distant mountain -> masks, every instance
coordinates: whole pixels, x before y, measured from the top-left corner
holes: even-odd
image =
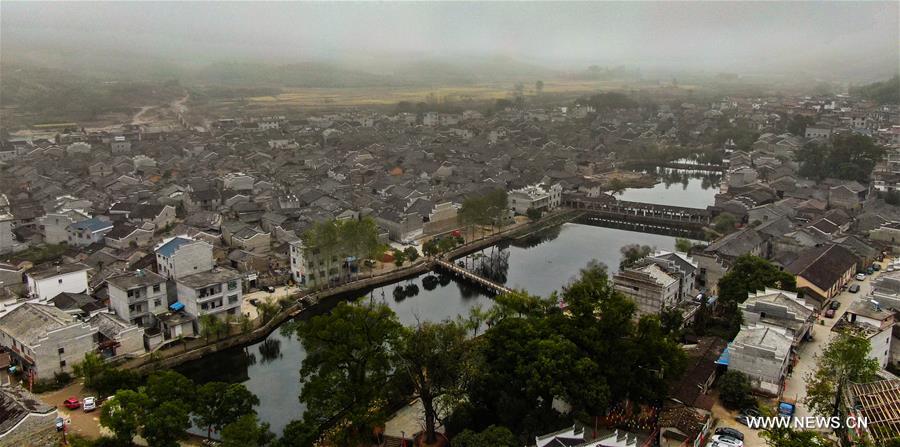
[[[890,79],[861,86],[850,89],[851,94],[858,95],[876,101],[881,104],[900,104],[900,75],[896,75]]]

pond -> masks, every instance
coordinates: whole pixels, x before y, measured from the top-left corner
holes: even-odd
[[[675,241],[673,237],[578,224],[563,224],[503,245],[490,248],[468,257],[462,262],[495,267],[482,272],[512,288],[523,289],[532,294],[546,296],[568,283],[593,259],[606,265],[611,273],[617,269],[621,258],[620,247],[635,243],[673,251]],[[262,401],[257,410],[261,420],[269,423],[274,432],[280,434],[287,423],[300,418],[305,408],[298,398],[300,392],[299,371],[305,353],[299,341],[276,331],[265,340],[244,348],[226,351],[181,366],[177,369],[199,383],[214,380],[242,383]],[[412,325],[419,321],[436,321],[468,315],[470,309],[478,304],[487,309],[494,301],[480,289],[444,276],[438,283],[424,283],[425,274],[412,279],[357,293],[386,303],[393,309],[404,324]],[[399,286],[409,292],[399,299],[395,298],[393,290]],[[326,304],[319,312],[328,312]]]
[[[656,172],[660,178],[660,182],[649,188],[629,188],[615,196],[621,200],[695,208],[705,208],[714,203],[715,196],[719,191],[719,186],[721,179],[721,173],[699,170],[657,168]]]

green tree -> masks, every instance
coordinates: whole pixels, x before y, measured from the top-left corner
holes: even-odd
[[[715,217],[713,220],[713,227],[717,233],[725,235],[733,232],[737,223],[737,220],[734,215],[724,212]]]
[[[405,251],[399,250],[395,250],[394,253],[394,263],[397,268],[402,267],[402,266],[406,261],[406,255]]]
[[[535,221],[541,218],[542,216],[542,212],[540,209],[534,208],[530,208],[526,211],[526,215],[530,220]]]
[[[178,441],[187,437],[187,429],[191,427],[189,416],[189,407],[182,401],[163,401],[159,406],[152,408],[146,413],[142,435],[147,440],[149,444],[155,447],[179,447]]]
[[[205,337],[208,344],[211,336],[215,336],[218,337],[221,332],[221,328],[222,324],[221,320],[214,315],[209,314],[200,316],[201,335]]]
[[[819,434],[813,431],[803,430],[795,430],[790,427],[774,427],[765,429],[760,432],[760,436],[766,440],[766,445],[770,447],[820,447],[832,445],[831,441]]]
[[[615,195],[620,194],[625,191],[627,187],[624,181],[617,177],[613,177],[608,183],[607,188],[609,190],[610,194]]]
[[[477,433],[467,429],[463,431],[452,439],[452,445],[455,447],[517,447],[522,444],[509,429],[501,426],[491,425],[484,430]]]
[[[404,251],[405,256],[411,263],[416,261],[419,257],[419,253],[416,249],[415,247],[407,247]]]
[[[394,371],[392,346],[395,346],[403,328],[393,311],[384,304],[369,302],[341,303],[329,314],[313,317],[305,324],[297,326],[297,335],[308,353],[301,368],[302,386],[300,399],[308,406],[303,418],[302,432],[317,432],[335,421],[341,421],[339,430],[331,431],[335,443],[342,445],[352,445],[354,441],[371,434],[370,428],[384,421],[383,405],[388,379]]]
[[[193,410],[193,419],[195,424],[201,427],[207,427],[207,437],[211,438],[212,430],[219,432],[227,425],[233,423],[243,416],[248,415],[256,415],[253,407],[259,404],[259,399],[242,384],[229,384],[222,382],[209,382],[197,388]]]
[[[466,347],[466,329],[463,324],[452,321],[440,323],[423,322],[413,329],[404,329],[397,345],[397,369],[412,386],[413,396],[420,399],[424,408],[425,424],[425,442],[432,445],[436,440],[436,428],[438,421],[438,404],[441,399],[459,399],[463,387],[461,370],[465,361]]]
[[[676,251],[682,252],[686,253],[690,251],[693,246],[692,242],[688,239],[682,238],[676,238],[675,247]]]
[[[112,399],[107,401],[101,408],[100,424],[112,431],[119,444],[124,445],[131,445],[133,438],[138,432],[144,421],[145,412],[150,406],[150,401],[145,394],[132,390],[123,390],[116,393]]]
[[[84,378],[84,383],[86,388],[94,389],[96,379],[110,368],[97,353],[90,352],[85,354],[85,356],[83,360],[73,366],[73,370],[76,376]]]
[[[871,346],[868,339],[851,331],[841,331],[828,345],[816,361],[816,369],[806,375],[807,395],[803,402],[810,410],[823,416],[833,416],[837,415],[839,403],[845,386],[850,382],[863,383],[874,380],[880,368],[877,360],[869,357]]]
[[[150,400],[153,406],[159,406],[163,403],[173,401],[180,402],[190,406],[195,393],[195,388],[193,382],[186,377],[174,371],[168,370],[164,370],[155,373],[149,376],[145,385],[142,390]]]
[[[265,324],[272,320],[280,311],[280,306],[276,303],[268,301],[261,301],[256,305],[262,324]]]
[[[751,406],[755,406],[755,401],[751,396],[751,386],[749,380],[745,374],[737,371],[727,371],[719,381],[720,399],[725,407],[731,409],[742,409]]]
[[[647,245],[631,244],[626,244],[619,249],[623,259],[620,262],[620,269],[631,267],[640,260],[648,256],[653,252],[653,248]]]
[[[868,136],[852,133],[835,135],[829,144],[809,143],[796,152],[795,157],[800,164],[800,174],[806,177],[819,180],[830,177],[867,183],[875,164],[882,159],[885,153],[885,148],[878,145]]]
[[[274,439],[274,435],[269,429],[269,423],[260,423],[255,414],[245,414],[234,421],[228,424],[222,429],[221,434],[223,447],[258,447],[269,445]]]

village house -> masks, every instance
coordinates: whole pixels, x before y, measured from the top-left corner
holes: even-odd
[[[187,236],[178,236],[166,239],[155,248],[158,273],[173,280],[184,276],[211,270],[214,266],[213,257],[213,247],[210,243],[200,240],[196,240]]]
[[[767,287],[764,291],[749,292],[747,300],[738,305],[743,317],[743,324],[747,326],[765,326],[782,328],[786,330],[786,334],[792,336],[792,347],[797,348],[804,339],[810,335],[815,316],[815,308],[807,303],[795,293]]]
[[[763,326],[743,326],[729,347],[729,354],[728,367],[729,371],[737,371],[746,375],[754,389],[760,392],[771,395],[777,395],[781,389],[792,355],[792,336],[788,334],[786,329],[761,325]]]
[[[91,268],[81,263],[59,264],[45,264],[34,268],[26,272],[26,280],[29,296],[39,302],[44,303],[61,293],[67,292],[72,293],[85,293],[89,290],[88,281],[88,272]]]
[[[213,315],[223,320],[228,316],[239,316],[242,299],[242,277],[240,273],[234,270],[226,268],[216,268],[209,271],[183,276],[176,280],[178,303],[182,304],[187,313],[197,318],[207,315]]]
[[[890,361],[891,355],[892,334],[895,321],[894,312],[883,307],[879,301],[872,299],[854,301],[847,310],[832,330],[837,331],[849,330],[868,339],[870,344],[869,357],[878,361],[880,367],[885,369]]]
[[[551,211],[560,206],[562,199],[562,185],[556,184],[546,187],[541,184],[535,184],[519,189],[513,190],[508,193],[508,204],[509,208],[513,213],[521,215],[527,214],[529,210],[546,211]]]
[[[106,282],[108,288],[109,306],[121,319],[132,324],[143,327],[151,327],[156,326],[156,315],[167,312],[168,304],[166,278],[148,270],[139,269],[133,272],[129,272],[108,278]]]
[[[84,220],[71,224],[67,227],[67,241],[69,245],[78,246],[85,246],[102,242],[106,234],[110,232],[113,228],[112,222],[98,218],[93,218]]]
[[[844,285],[849,282],[856,270],[856,261],[853,253],[839,245],[828,244],[817,247],[813,247],[801,252],[797,259],[785,267],[786,271],[796,276],[796,287],[798,291],[802,291],[805,298],[817,301],[820,305],[831,299],[839,293]]]
[[[71,373],[74,365],[83,360],[85,355],[95,349],[95,340],[97,329],[50,305],[25,303],[0,318],[0,344],[10,352],[14,363],[27,374],[33,374],[34,379],[52,379],[56,373],[64,372]]]

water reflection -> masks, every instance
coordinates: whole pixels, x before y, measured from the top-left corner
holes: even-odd
[[[698,208],[703,208],[714,203],[714,197],[718,190],[722,177],[721,173],[712,171],[664,168],[660,167],[655,172],[661,181],[651,188],[629,188],[616,196],[621,200]]]
[[[620,247],[631,242],[670,250],[674,249],[674,237],[577,224],[566,224],[509,244],[483,250],[468,259],[469,265],[511,288],[526,290],[533,295],[548,296],[571,281],[587,263],[594,259],[608,266],[618,266],[621,258]],[[287,422],[300,418],[305,408],[298,398],[300,390],[299,371],[306,352],[294,336],[287,329],[276,331],[264,340],[248,347],[220,352],[177,368],[198,383],[215,380],[244,383],[248,389],[259,397],[262,403],[257,409],[260,419],[271,424],[272,431],[280,434]],[[327,300],[315,309],[315,313],[326,313],[340,301],[364,296],[390,306],[404,325],[414,325],[418,321],[439,321],[467,315],[475,305],[488,310],[494,302],[481,287],[458,281],[445,274],[429,273],[393,284]],[[403,292],[403,299],[395,300],[393,291],[399,287]],[[298,324],[312,316],[306,312]]]

